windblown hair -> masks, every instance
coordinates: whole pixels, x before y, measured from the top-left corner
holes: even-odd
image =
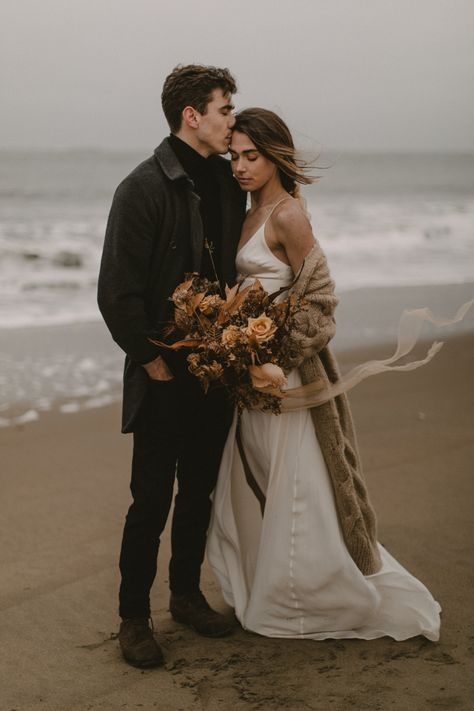
[[[299,197],[299,184],[310,184],[318,178],[310,174],[312,167],[309,163],[298,157],[290,131],[284,121],[275,113],[266,109],[253,107],[240,111],[236,116],[236,121],[233,130],[246,134],[255,145],[261,154],[277,166],[282,185],[287,192],[294,197]]]
[[[212,93],[214,89],[221,88],[224,94],[236,94],[237,88],[235,80],[227,68],[192,64],[190,65],[177,65],[165,80],[163,87],[161,98],[163,110],[171,131],[175,133],[180,129],[182,121],[182,111],[187,106],[191,106],[201,114],[206,114],[207,106],[212,99]]]

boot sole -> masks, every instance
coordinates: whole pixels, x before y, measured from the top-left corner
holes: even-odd
[[[122,654],[123,659],[130,665],[136,668],[142,669],[153,668],[164,666],[165,662],[164,657],[163,659],[146,661],[141,662],[127,658],[126,656]]]
[[[232,625],[222,631],[214,632],[205,632],[198,629],[196,627],[189,619],[185,617],[170,611],[172,619],[176,622],[185,625],[190,628],[198,634],[205,637],[214,638],[218,638],[228,636],[232,633]]]

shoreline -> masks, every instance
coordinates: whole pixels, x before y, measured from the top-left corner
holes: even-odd
[[[448,309],[456,298],[463,298],[468,294],[474,297],[474,281],[468,280],[460,282],[432,283],[413,284],[377,285],[350,287],[346,289],[338,289],[336,283],[336,294],[339,298],[338,315],[342,304],[353,298],[360,302],[372,299],[373,296],[387,295],[388,303],[403,308],[418,308],[426,305],[430,306],[437,305]],[[23,324],[18,326],[9,324],[0,325],[0,334],[10,334],[35,331],[54,331],[60,329],[74,329],[88,326],[92,328],[98,325],[106,329],[99,311],[96,316],[84,316],[76,321],[60,320],[56,322],[50,322]],[[422,299],[428,300],[428,304],[417,303]],[[413,300],[418,302],[413,304]]]
[[[2,393],[0,412],[0,429],[36,421],[49,411],[61,411],[66,414],[103,407],[121,400],[124,355],[112,339],[104,323],[98,320],[63,325],[37,326],[29,328],[0,329],[0,382]],[[346,370],[365,359],[356,352],[369,347],[373,350],[373,358],[387,357],[395,351],[398,322],[403,309],[428,307],[438,316],[452,317],[461,304],[474,296],[474,283],[405,287],[366,287],[339,293],[340,302],[336,310],[337,333],[331,345],[339,361]],[[474,309],[471,309],[462,323],[441,329],[425,324],[420,339],[420,347],[414,350],[421,353],[421,348],[436,340],[446,340],[474,331]]]

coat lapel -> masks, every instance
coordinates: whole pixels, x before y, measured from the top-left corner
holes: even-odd
[[[224,281],[231,286],[235,280],[235,256],[245,213],[246,195],[238,189],[233,180],[228,162],[220,157],[212,157],[218,181],[221,210],[222,231],[221,270]],[[194,184],[179,162],[167,139],[166,138],[154,152],[166,176],[173,181],[184,180],[186,184],[187,200],[188,204],[192,262],[192,270],[200,273],[204,241],[204,237],[202,221],[200,213],[200,198],[194,191]]]
[[[186,185],[189,214],[190,235],[192,259],[192,270],[198,272],[201,268],[203,244],[204,238],[202,221],[200,213],[200,198],[194,191],[194,184],[183,168],[176,155],[171,147],[167,138],[165,138],[155,151],[155,155],[161,166],[166,176],[172,181],[185,181]]]
[[[201,268],[204,239],[202,219],[200,212],[200,198],[192,189],[188,189],[188,202],[190,217],[190,233],[192,257],[192,270],[196,272],[200,272]],[[191,186],[193,186],[193,182],[187,179]]]

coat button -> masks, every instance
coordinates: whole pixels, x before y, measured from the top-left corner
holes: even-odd
[[[170,248],[173,250],[175,250],[177,246],[176,242],[173,239],[170,243]]]

